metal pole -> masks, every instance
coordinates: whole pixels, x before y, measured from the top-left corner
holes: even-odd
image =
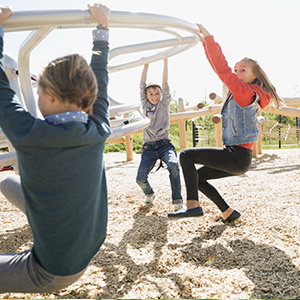
[[[281,128],[279,124],[279,149],[281,149]],[[281,115],[279,115],[279,123],[281,123]]]
[[[196,131],[197,129],[195,124],[193,120],[192,123],[192,129],[193,143],[193,147],[196,147],[196,135],[197,135]]]
[[[300,117],[296,117],[296,135],[298,141],[300,137]]]

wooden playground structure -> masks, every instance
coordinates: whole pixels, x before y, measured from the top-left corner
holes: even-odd
[[[212,120],[215,125],[217,147],[223,147],[222,140],[222,126],[220,113],[228,91],[227,87],[223,85],[223,93],[222,97],[214,93],[210,93],[209,97],[215,104],[204,107],[203,103],[199,103],[194,106],[185,106],[182,98],[178,98],[178,113],[174,113],[170,115],[170,124],[178,123],[180,143],[180,150],[187,148],[186,139],[185,121],[204,116],[214,114]],[[290,117],[300,117],[300,98],[290,98],[284,97],[285,105],[279,109],[275,109],[269,105],[265,108],[259,110],[258,117],[259,128],[260,130],[259,140],[255,142],[252,154],[255,159],[258,154],[262,154],[262,135],[277,139],[278,135],[278,130],[282,132],[281,136],[281,140],[295,142],[299,138],[300,130],[296,128],[293,128],[289,125],[280,124],[275,122],[269,121],[261,115],[264,112],[284,115]],[[109,141],[112,142],[126,142],[126,147],[127,161],[132,160],[133,154],[132,135],[128,135],[117,140]],[[262,130],[263,126],[265,130]]]

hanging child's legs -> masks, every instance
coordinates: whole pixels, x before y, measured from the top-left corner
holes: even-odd
[[[166,163],[168,168],[171,187],[172,195],[172,203],[175,205],[181,204],[183,203],[181,192],[181,188],[180,173],[179,167],[174,146],[170,143],[163,146],[161,156],[158,158],[162,159],[162,161]],[[179,207],[181,208],[183,206],[182,205]]]
[[[199,190],[216,204],[223,214],[223,218],[227,218],[233,211],[225,201],[213,185],[210,184],[207,180],[211,179],[215,179],[228,177],[230,176],[234,176],[236,175],[230,173],[214,169],[204,166],[203,166],[198,169],[198,181],[199,179],[198,188]]]
[[[175,152],[172,144],[171,144],[169,139],[164,139],[156,141],[144,143],[142,155],[141,160],[139,167],[137,176],[136,181],[146,195],[147,196],[146,203],[147,205],[151,204],[153,200],[154,192],[148,181],[148,175],[155,165],[156,161],[159,159],[161,159],[167,163],[170,174],[170,178],[172,191],[172,198],[175,210],[181,207],[182,202],[181,189],[179,168]],[[148,198],[151,203],[147,204]],[[180,207],[177,207],[178,204]]]
[[[21,183],[20,176],[18,175],[9,175],[0,182],[0,189],[2,193],[6,198],[7,200],[17,207],[25,214],[26,214],[25,204],[25,200],[23,194],[22,188],[21,187]]]
[[[250,167],[252,156],[252,151],[238,146],[232,146],[223,149],[219,148],[192,148],[183,150],[180,154],[180,160],[186,185],[187,193],[187,209],[189,210],[194,209],[199,206],[198,195],[198,188],[206,194],[211,199],[216,203],[223,213],[223,219],[225,220],[227,216],[232,214],[233,210],[229,207],[213,186],[212,186],[205,181],[208,179],[213,179],[242,174],[246,172]],[[201,164],[207,167],[197,171],[195,164]],[[207,173],[205,178],[198,178]],[[215,172],[211,172],[213,168]],[[224,211],[223,211],[226,207],[228,208]],[[208,175],[211,178],[207,178]],[[201,182],[201,187],[199,186]]]
[[[12,292],[33,293],[55,292],[72,284],[82,276],[86,268],[76,274],[68,276],[56,276],[49,273],[41,266],[36,258],[32,249],[31,249],[21,253],[16,253],[0,254],[0,293]],[[1,191],[8,200],[26,214],[24,197],[21,186],[20,175],[10,175],[2,180],[0,184]]]
[[[151,197],[151,195],[154,196],[154,192],[148,180],[148,175],[155,165],[157,158],[155,151],[152,151],[151,147],[145,147],[144,145],[139,167],[136,179],[137,184],[140,186],[146,196]]]
[[[86,268],[73,275],[67,276],[56,276],[49,273],[39,264],[32,249],[21,253],[0,254],[0,293],[16,292],[25,293],[38,293],[55,292],[70,285],[76,281],[82,276],[86,269]]]

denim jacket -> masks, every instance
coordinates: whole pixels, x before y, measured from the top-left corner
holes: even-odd
[[[222,115],[222,125],[223,131],[222,138],[223,144],[227,146],[232,145],[236,145],[254,142],[254,141],[258,140],[259,132],[257,120],[258,105],[259,97],[256,92],[256,98],[254,102],[249,105],[245,107],[240,106],[234,99],[231,92],[224,103],[221,113]]]

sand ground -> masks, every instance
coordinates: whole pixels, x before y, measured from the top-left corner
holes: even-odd
[[[126,162],[126,153],[110,153],[105,155],[109,196],[109,218],[107,239],[92,261],[83,277],[72,285],[56,293],[42,294],[28,294],[12,293],[0,294],[0,298],[103,298],[107,299],[126,298],[163,298],[167,299],[180,298],[256,299],[267,298],[300,298],[300,187],[300,149],[280,149],[276,150],[264,150],[262,155],[252,160],[252,167],[245,175],[212,181],[232,207],[238,209],[242,214],[241,220],[231,226],[215,222],[220,216],[220,212],[214,204],[203,195],[199,198],[205,214],[203,217],[172,221],[168,220],[167,213],[172,210],[168,170],[162,170],[150,175],[149,179],[157,195],[154,205],[150,208],[143,207],[144,196],[134,181],[141,155],[134,154],[134,161]],[[0,193],[0,253],[26,250],[32,246],[32,236],[25,215],[6,201]],[[186,193],[184,183],[182,178],[184,199]],[[1,179],[10,172],[0,173]]]

